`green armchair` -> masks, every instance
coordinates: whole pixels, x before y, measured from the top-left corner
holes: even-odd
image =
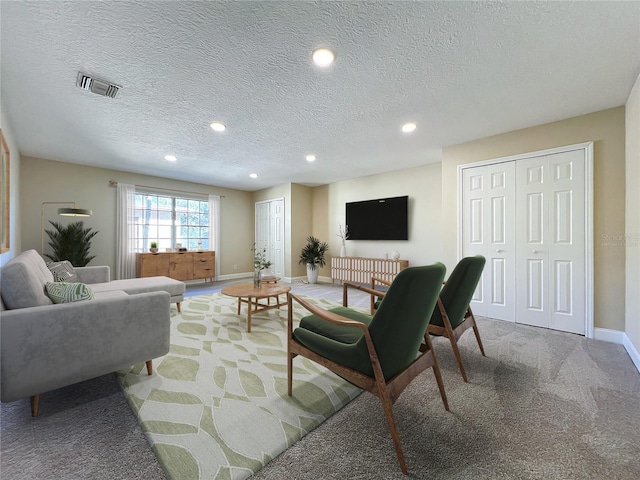
[[[432,335],[448,337],[464,381],[468,381],[457,343],[462,334],[468,329],[472,327],[482,355],[485,355],[476,321],[470,306],[471,300],[481,277],[485,262],[485,258],[480,255],[463,258],[456,266],[442,288],[427,331]]]
[[[381,401],[394,444],[402,472],[408,474],[393,413],[393,405],[402,392],[416,376],[432,366],[445,409],[449,410],[447,399],[438,365],[427,330],[428,324],[438,298],[445,272],[445,266],[440,263],[428,266],[408,268],[400,272],[384,296],[384,300],[372,316],[343,306],[328,310],[320,308],[293,294],[288,294],[289,309],[288,324],[288,394],[292,396],[292,370],[294,357],[301,355],[322,365],[357,386],[377,396]],[[300,320],[300,326],[293,330],[292,303],[295,300],[312,313]]]

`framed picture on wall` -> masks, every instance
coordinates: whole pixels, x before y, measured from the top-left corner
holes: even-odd
[[[0,253],[8,251],[10,246],[10,152],[4,136],[2,130],[0,130],[0,142],[1,160],[0,167],[1,167],[0,178]]]

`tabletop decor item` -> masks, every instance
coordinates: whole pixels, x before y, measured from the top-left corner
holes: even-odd
[[[266,258],[266,248],[259,250],[256,247],[254,242],[252,250],[254,253],[254,274],[253,278],[254,288],[261,288],[261,284],[262,270],[268,268],[272,265],[272,262]]]
[[[340,256],[342,257],[346,257],[346,246],[345,242],[348,237],[348,227],[346,224],[344,230],[342,228],[340,224],[339,225],[339,233],[337,234],[341,239],[341,245]]]

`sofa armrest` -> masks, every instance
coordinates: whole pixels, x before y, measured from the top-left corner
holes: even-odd
[[[78,276],[78,281],[85,284],[106,283],[110,281],[110,266],[91,266],[89,267],[74,267],[74,270]]]
[[[8,402],[31,396],[109,373],[165,355],[169,350],[170,326],[170,295],[166,292],[154,292],[134,295],[111,296],[107,298],[70,303],[3,311],[1,320],[0,363],[1,401]]]

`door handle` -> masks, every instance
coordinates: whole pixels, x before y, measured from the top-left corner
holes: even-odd
[[[505,251],[502,249],[496,249],[497,254],[498,253],[501,253]]]
[[[539,251],[534,249],[533,251],[532,249],[532,253],[535,254],[541,253]]]

